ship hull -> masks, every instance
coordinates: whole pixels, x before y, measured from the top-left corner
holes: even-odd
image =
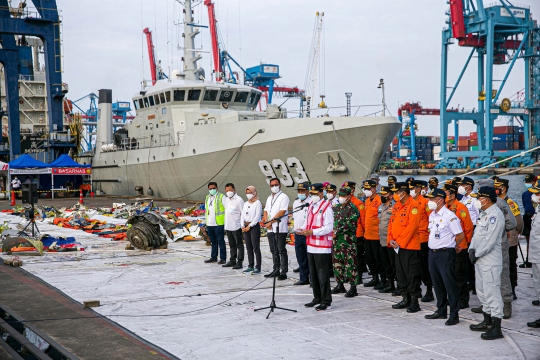
[[[284,193],[295,198],[297,184],[304,181],[317,182],[327,181],[340,186],[344,181],[351,180],[358,182],[366,179],[373,170],[399,129],[400,123],[393,117],[337,118],[320,118],[263,120],[216,124],[191,128],[180,144],[132,150],[96,153],[93,160],[94,189],[102,190],[105,194],[136,196],[135,186],[143,186],[145,193],[150,186],[158,198],[179,198],[189,200],[203,200],[207,193],[207,182],[216,181],[222,193],[226,183],[233,183],[240,194],[249,185],[255,186],[264,200],[269,191],[269,179],[275,175],[282,180]],[[330,160],[337,160],[339,155],[346,167],[345,171],[329,171]]]

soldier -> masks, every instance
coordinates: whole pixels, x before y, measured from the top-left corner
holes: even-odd
[[[536,294],[536,300],[533,300],[533,305],[540,305],[540,220],[536,214],[532,220],[529,244],[529,254],[528,260],[530,261],[532,269],[534,287]],[[528,190],[532,195],[531,200],[536,204],[540,204],[540,183],[536,182],[533,186],[528,188]],[[527,326],[534,328],[540,328],[540,319],[532,322],[528,322]],[[537,205],[536,211],[537,215],[540,211],[539,205]]]
[[[326,197],[331,203],[333,207],[337,206],[339,203],[337,191],[337,186],[333,184],[327,184],[326,187]]]
[[[379,290],[385,287],[386,280],[386,276],[380,256],[379,223],[378,211],[382,201],[376,191],[377,183],[372,180],[367,180],[363,182],[363,189],[366,197],[365,208],[365,223],[364,244],[366,261],[371,272],[372,278],[369,282],[364,283],[364,287],[374,287],[375,290]],[[378,278],[380,273],[381,279]]]
[[[389,188],[393,187],[393,185],[397,182],[397,178],[395,176],[391,175],[389,177],[388,175],[387,182]]]
[[[351,188],[351,201],[357,208],[359,212],[359,217],[357,223],[356,235],[357,241],[357,266],[358,270],[359,282],[363,281],[362,280],[362,273],[367,271],[365,259],[364,240],[365,218],[365,206],[363,202],[354,195],[355,191],[356,183],[352,181],[347,181],[341,185],[344,188]]]
[[[351,202],[351,188],[341,188],[339,192],[339,204],[334,209],[333,257],[333,270],[337,285],[331,292],[332,294],[345,293],[345,297],[353,297],[358,295],[357,288],[358,275],[356,262],[357,254],[356,229],[359,213],[357,209]],[[345,291],[344,283],[349,283],[350,287],[349,291]]]
[[[438,187],[439,182],[437,177],[431,177],[428,182],[429,189],[432,190]]]
[[[484,320],[478,324],[469,326],[472,331],[484,331],[480,338],[487,340],[492,340],[504,337],[501,330],[501,323],[503,315],[503,300],[501,296],[501,276],[503,264],[502,248],[501,244],[505,241],[503,237],[505,233],[505,217],[496,204],[497,196],[493,187],[481,186],[476,195],[475,207],[481,209],[479,218],[469,250],[470,261],[475,264],[477,295],[482,304]]]
[[[379,219],[379,229],[381,262],[382,262],[385,272],[387,281],[384,288],[380,289],[378,293],[391,293],[396,290],[394,285],[395,277],[395,271],[394,267],[395,259],[395,252],[393,248],[388,246],[388,228],[392,212],[393,202],[392,197],[392,193],[389,186],[382,186],[380,192],[381,204],[378,209]]]

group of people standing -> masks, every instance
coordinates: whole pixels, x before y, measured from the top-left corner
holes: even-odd
[[[394,176],[388,176],[388,186],[380,186],[378,174],[373,174],[370,179],[361,183],[362,197],[355,196],[357,183],[348,180],[340,187],[327,183],[299,183],[292,209],[295,248],[300,278],[294,285],[311,285],[314,298],[304,306],[321,311],[330,309],[333,295],[344,293],[348,299],[358,295],[358,285],[403,298],[391,307],[413,313],[420,311],[420,302],[437,301],[437,310],[426,319],[446,319],[445,325],[459,324],[459,310],[469,307],[470,292],[478,296],[482,306],[470,310],[483,314],[484,320],[469,329],[483,332],[481,338],[488,340],[502,338],[501,321],[512,316],[512,301],[516,299],[518,235],[522,233],[530,240],[528,260],[523,266],[532,267],[536,292],[540,295],[540,222],[532,218],[540,203],[540,185],[533,176],[527,176],[524,181],[528,189],[523,196],[525,216],[521,215],[519,207],[508,195],[509,183],[507,179],[495,177],[475,182],[469,177],[457,177],[440,184],[434,176],[428,182],[411,178],[399,183]],[[217,193],[217,183],[209,183],[209,194],[206,199],[206,223],[212,246],[211,258],[204,262],[215,262],[234,269],[243,269],[244,252],[243,239],[246,244],[249,264],[244,273],[259,274],[261,270],[260,226],[266,227],[273,260],[273,270],[264,277],[275,277],[279,280],[287,280],[288,260],[286,240],[288,230],[289,198],[281,189],[280,179],[274,178],[269,182],[271,193],[263,209],[255,188],[251,186],[244,190],[248,201],[244,203],[232,184],[226,184],[226,195]],[[226,262],[224,231],[229,239],[230,259]],[[363,272],[369,272],[371,279],[362,284]],[[540,319],[527,325],[540,328]],[[331,289],[330,277],[335,277],[337,285]],[[422,294],[422,282],[427,290]]]

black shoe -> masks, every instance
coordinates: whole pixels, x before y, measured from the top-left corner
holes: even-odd
[[[537,320],[532,322],[528,322],[527,325],[528,327],[535,328],[540,328],[540,319]]]
[[[428,289],[425,294],[421,299],[421,302],[430,302],[434,300],[434,296],[432,290],[430,289]]]
[[[459,323],[459,317],[450,317],[445,323],[446,326],[450,326],[455,325]]]
[[[379,278],[378,275],[375,275],[371,280],[363,284],[364,287],[373,287],[380,284]]]
[[[490,331],[493,325],[492,316],[486,313],[483,313],[484,319],[483,321],[475,325],[470,325],[470,330],[475,331],[481,331],[485,332]]]
[[[395,291],[395,287],[394,287],[393,283],[389,285],[388,285],[377,292],[382,293],[391,293]]]
[[[338,283],[336,287],[335,287],[331,290],[331,294],[346,293],[346,290],[343,284],[344,283]]]
[[[211,258],[206,260],[205,259],[204,263],[212,263],[217,262],[217,259],[213,259]]]
[[[483,307],[481,304],[479,307],[475,308],[471,308],[471,311],[475,313],[483,313]]]
[[[381,279],[380,283],[374,286],[373,289],[378,291],[383,289],[387,287],[386,281],[385,279]]]
[[[297,269],[293,269],[294,274],[295,273],[299,273],[300,272],[300,268],[295,268]]]
[[[539,306],[540,306],[540,300],[533,300],[532,303],[532,305]]]
[[[279,271],[275,271],[275,270],[269,273],[270,274],[265,274],[264,277],[267,278],[271,278],[277,276],[279,273]]]
[[[469,304],[467,303],[460,303],[460,309],[464,309],[469,308]]]
[[[396,304],[392,305],[392,308],[395,309],[402,309],[406,308],[410,305],[411,301],[410,296],[407,296],[403,297],[402,301]]]
[[[232,267],[232,269],[242,269],[243,267],[242,262],[237,262],[235,266]]]
[[[444,315],[440,314],[436,312],[432,313],[434,314],[429,315],[425,315],[425,319],[447,319],[448,316],[446,314]]]
[[[394,289],[396,290],[392,292],[391,295],[394,296],[402,296],[402,290],[400,289]]]
[[[314,306],[319,304],[321,302],[315,301],[317,300],[313,300],[309,303],[305,304],[305,307],[314,307]]]
[[[222,265],[226,263],[226,261],[224,260],[220,260],[216,263],[219,265]]]
[[[308,281],[298,281],[293,284],[295,285],[308,285],[311,283]]]
[[[228,262],[221,267],[234,267],[236,264],[236,262],[232,262],[230,261]]]
[[[277,279],[280,280],[286,280],[287,278],[287,277],[286,273],[283,273],[279,274]]]
[[[348,298],[354,297],[358,295],[357,289],[356,285],[351,285],[350,289],[347,292],[344,296]]]
[[[501,323],[502,319],[500,318],[492,317],[493,325],[492,329],[488,332],[481,334],[481,338],[485,340],[493,340],[504,337],[501,330]]]
[[[519,268],[532,268],[532,263],[528,262],[525,263],[521,264],[520,263]]]
[[[407,312],[410,313],[415,313],[419,311],[421,311],[421,309],[418,302],[418,298],[414,297],[413,298],[408,308],[407,307]]]
[[[331,309],[331,306],[329,305],[321,304],[315,308],[318,311],[323,311]]]

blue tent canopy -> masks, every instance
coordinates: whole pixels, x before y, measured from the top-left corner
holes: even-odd
[[[48,167],[52,167],[57,168],[57,167],[84,168],[88,168],[91,166],[89,165],[84,165],[76,162],[70,157],[66,154],[62,154],[53,162],[47,165]]]
[[[47,164],[33,158],[27,154],[24,154],[18,158],[8,163],[9,164],[9,168],[14,169],[20,169],[41,168],[47,168],[51,166]]]

